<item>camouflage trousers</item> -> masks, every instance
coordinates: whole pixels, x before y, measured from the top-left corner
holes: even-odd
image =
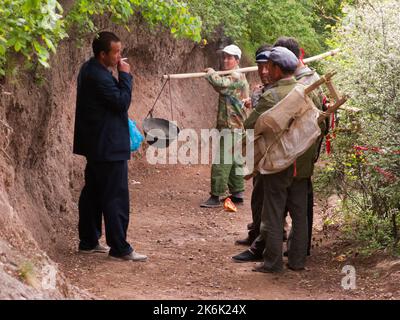
[[[234,145],[241,139],[241,135],[236,133],[230,132],[232,133],[221,136],[218,149],[214,159],[211,171],[211,194],[215,196],[224,196],[228,188],[230,193],[238,193],[244,191],[244,187],[243,164],[234,157],[233,150]],[[218,158],[220,162],[217,162]]]

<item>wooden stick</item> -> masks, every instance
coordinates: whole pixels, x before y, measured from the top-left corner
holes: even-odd
[[[332,106],[326,111],[321,113],[321,114],[318,119],[318,123],[321,123],[333,113],[337,110],[348,100],[348,96],[345,96],[341,98]]]
[[[328,73],[320,78],[319,80],[315,82],[308,86],[305,90],[305,94],[307,94],[307,95],[317,88],[321,85],[328,82],[336,73],[335,71]]]
[[[164,75],[163,78],[166,79],[177,79],[198,78],[203,77],[207,75],[207,73],[201,72],[199,73],[194,73],[176,74]],[[319,55],[304,59],[303,61],[304,63],[305,64],[321,60],[330,56],[333,56],[337,54],[340,50],[341,49],[336,49]],[[230,74],[234,72],[239,72],[244,73],[249,72],[253,72],[258,70],[258,66],[252,66],[254,67],[249,67],[231,70],[225,71],[218,71],[217,73],[220,75],[226,75]]]
[[[331,56],[334,56],[340,52],[340,49],[334,49],[334,50],[323,53],[319,55],[304,59],[303,61],[304,63],[305,64],[321,60]]]
[[[163,78],[166,79],[181,79],[194,78],[198,78],[203,77],[207,75],[207,73],[201,72],[199,73],[194,73],[178,74],[164,75]],[[253,72],[258,70],[257,66],[254,67],[249,67],[231,70],[225,71],[218,71],[216,72],[220,75],[226,75],[230,74],[234,72],[240,72],[244,73],[249,72]]]

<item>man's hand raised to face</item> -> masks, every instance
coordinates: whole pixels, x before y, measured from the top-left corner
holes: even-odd
[[[131,69],[130,65],[128,63],[121,59],[120,61],[119,59],[118,67],[117,65],[118,71],[127,72],[125,73],[130,73]]]

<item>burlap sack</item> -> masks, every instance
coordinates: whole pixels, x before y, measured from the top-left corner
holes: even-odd
[[[318,124],[318,119],[320,112],[313,102],[304,92],[305,87],[301,85],[297,85],[287,96],[272,108],[263,113],[258,119],[255,126],[255,137],[254,144],[255,168],[262,174],[270,174],[282,171],[292,165],[296,159],[308,150],[321,134],[320,128]]]

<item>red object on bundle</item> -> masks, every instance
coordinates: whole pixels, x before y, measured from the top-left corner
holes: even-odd
[[[303,60],[305,56],[305,52],[303,48],[300,48],[300,55],[299,59],[304,65],[304,60]]]
[[[297,175],[297,165],[295,160],[294,165],[294,170],[293,177],[296,177]]]
[[[326,137],[326,151],[329,156],[331,153],[331,144],[330,137],[329,133]]]
[[[328,134],[326,137],[326,151],[328,155],[331,153],[331,134]],[[330,124],[331,130],[334,130],[335,126],[335,117],[334,113],[332,113],[331,118],[331,126]],[[335,138],[336,135],[332,133],[332,137]]]

